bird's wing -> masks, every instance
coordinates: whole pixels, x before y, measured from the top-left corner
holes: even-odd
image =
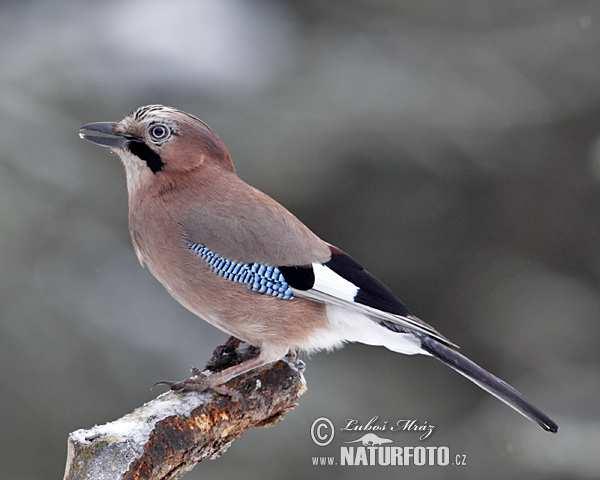
[[[176,211],[185,235],[190,241],[203,244],[223,257],[237,262],[254,263],[276,266],[286,266],[310,264],[314,261],[327,261],[331,255],[327,244],[323,241],[283,206],[265,194],[245,183],[233,173],[222,172],[208,179],[200,178],[196,182],[198,188],[190,189],[186,197],[180,199],[179,206],[185,205],[189,208],[184,212]]]
[[[295,296],[326,304],[332,304],[363,313],[372,320],[391,330],[431,336],[447,345],[457,347],[433,328],[413,315],[391,291],[348,255],[323,241],[280,204],[232,174],[229,178],[217,175],[207,187],[195,191],[202,197],[190,198],[183,203],[192,206],[180,222],[190,249],[210,263],[214,271],[232,280],[248,284],[255,291],[285,298]]]
[[[335,247],[330,246],[332,254],[329,261],[323,263],[314,261],[310,266],[281,268],[284,276],[291,286],[296,296],[323,303],[337,305],[355,311],[359,311],[388,329],[400,332],[409,332],[423,334],[434,338],[447,345],[457,348],[457,346],[428,324],[412,314],[404,304],[395,296],[391,290],[366,270],[357,262],[348,255]]]

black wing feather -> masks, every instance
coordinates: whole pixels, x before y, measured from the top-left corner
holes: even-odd
[[[338,248],[331,246],[332,255],[330,260],[323,265],[355,286],[357,290],[352,302],[394,317],[389,319],[385,318],[372,318],[384,327],[395,332],[408,332],[413,331],[405,325],[418,326],[424,334],[432,334],[442,342],[456,348],[459,348],[430,325],[410,313],[409,309],[396,297],[390,289],[372,275],[351,257]],[[278,267],[286,280],[298,293],[304,291],[309,299],[315,283],[315,275],[312,265],[285,267]],[[326,292],[320,292],[320,295],[330,295]]]
[[[359,288],[354,300],[355,302],[397,315],[406,316],[410,315],[410,311],[393,293],[390,289],[372,275],[350,256],[336,249],[333,253],[331,260],[324,265]]]

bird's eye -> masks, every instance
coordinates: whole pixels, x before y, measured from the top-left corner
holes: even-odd
[[[149,132],[152,141],[159,143],[163,142],[171,135],[171,131],[169,127],[163,124],[155,124],[150,127]]]

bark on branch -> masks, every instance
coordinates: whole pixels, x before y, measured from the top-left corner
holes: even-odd
[[[298,399],[306,391],[305,381],[299,364],[280,361],[274,364],[243,375],[230,382],[228,386],[242,394],[242,398],[234,399],[211,392],[197,393],[165,393],[121,418],[106,424],[72,432],[69,436],[67,458],[64,480],[163,480],[179,478],[203,460],[215,458],[224,453],[231,443],[249,428],[274,424],[297,405]],[[226,344],[218,346],[206,367],[214,371],[236,364],[256,354],[256,350],[241,343],[232,337]]]

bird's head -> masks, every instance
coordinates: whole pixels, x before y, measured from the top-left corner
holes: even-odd
[[[118,122],[102,122],[86,124],[80,127],[79,134],[81,138],[101,146],[110,148],[120,157],[126,169],[128,178],[135,178],[137,182],[151,182],[161,177],[171,174],[185,174],[206,165],[216,166],[233,171],[234,167],[229,153],[224,143],[210,128],[206,123],[194,116],[173,108],[160,105],[148,105],[137,109]]]

